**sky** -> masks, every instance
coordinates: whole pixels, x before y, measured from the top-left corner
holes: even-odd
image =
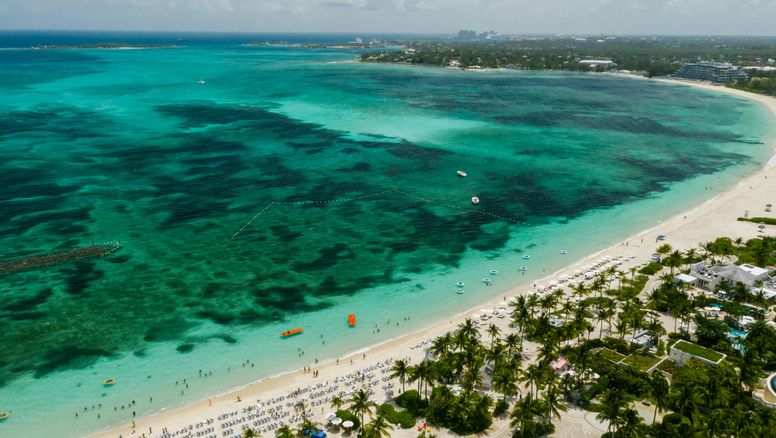
[[[503,34],[552,33],[601,34],[663,34],[776,35],[776,0],[0,0],[0,29],[199,31],[232,32],[455,33],[460,29],[493,30]]]

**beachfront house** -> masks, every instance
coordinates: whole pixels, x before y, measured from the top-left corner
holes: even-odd
[[[607,69],[617,66],[612,60],[602,59],[586,59],[581,61],[580,59],[579,64],[591,68],[600,68]]]
[[[697,360],[712,365],[716,365],[722,361],[726,356],[726,355],[693,343],[682,340],[680,340],[671,346],[669,353],[669,358],[677,364],[682,365],[691,359]]]
[[[674,282],[678,284],[683,284],[691,286],[695,286],[698,280],[696,277],[687,274],[681,273],[673,277]]]
[[[571,365],[567,358],[563,357],[564,356],[559,356],[558,360],[553,360],[549,365],[553,370],[556,374],[561,374],[569,370]]]
[[[719,289],[720,283],[725,282],[731,285],[736,285],[738,282],[744,284],[751,292],[755,293],[761,289],[766,289],[773,292],[776,297],[776,291],[773,291],[773,280],[769,275],[770,270],[747,264],[737,265],[732,263],[721,265],[706,266],[705,262],[700,262],[691,266],[689,277],[694,277],[694,286],[713,292]]]

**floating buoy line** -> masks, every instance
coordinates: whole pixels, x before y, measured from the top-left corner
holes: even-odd
[[[458,206],[445,201],[427,198],[394,188],[387,190],[356,196],[326,200],[284,201],[271,201],[262,208],[252,217],[236,232],[230,236],[230,240],[236,240],[238,236],[242,233],[258,218],[272,208],[278,206],[324,205],[349,202],[365,199],[374,198],[394,194],[407,197],[423,203],[440,206],[455,211],[459,214],[475,214],[487,216],[502,220],[510,223],[521,224],[525,224],[525,221],[516,218],[504,216],[481,209],[467,208]]]

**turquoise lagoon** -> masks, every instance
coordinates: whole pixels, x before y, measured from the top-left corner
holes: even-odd
[[[774,134],[766,111],[749,101],[681,86],[600,75],[523,72],[466,73],[452,70],[356,64],[356,51],[311,48],[244,46],[251,40],[303,38],[290,36],[206,36],[59,34],[0,34],[0,124],[0,257],[8,260],[119,239],[124,248],[110,256],[0,277],[0,330],[3,342],[0,370],[0,409],[14,413],[0,427],[2,436],[78,436],[169,407],[204,398],[267,376],[342,355],[437,322],[514,289],[712,197],[764,163],[773,151],[763,142]],[[173,48],[135,50],[23,49],[38,42],[118,41],[171,43]],[[299,326],[306,328],[303,336],[281,340],[280,331]],[[480,282],[492,268],[500,271],[489,288]],[[346,314],[357,313],[359,328],[347,328]],[[456,282],[466,282],[465,295],[456,294]],[[112,388],[101,385],[108,376],[118,379]],[[475,194],[483,201],[475,208],[469,201]]]

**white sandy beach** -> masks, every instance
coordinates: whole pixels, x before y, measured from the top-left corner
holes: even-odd
[[[341,391],[354,390],[359,386],[371,384],[375,400],[386,401],[386,387],[391,384],[396,395],[401,389],[398,382],[387,379],[390,360],[408,357],[415,364],[423,357],[423,343],[451,329],[481,308],[495,308],[504,297],[497,298],[447,320],[338,360],[318,364],[312,369],[318,372],[318,377],[300,370],[261,380],[218,396],[164,411],[148,417],[135,419],[133,427],[130,417],[125,424],[93,434],[94,437],[112,437],[161,436],[164,428],[171,434],[187,429],[174,436],[215,436],[219,437],[241,435],[242,425],[257,424],[260,429],[280,419],[277,413],[258,414],[257,401],[264,404],[263,410],[267,411],[269,400],[315,384],[319,387],[301,392],[307,398],[316,422],[324,423],[324,414],[334,410],[324,400]],[[666,234],[666,241],[676,249],[684,250],[720,236],[750,238],[762,235],[755,223],[739,222],[735,219],[748,211],[750,216],[767,216],[764,210],[767,203],[776,204],[776,155],[764,167],[706,203],[642,231],[623,242],[590,255],[537,282],[546,284],[564,274],[573,276],[574,272],[605,258],[624,261],[617,269],[624,270],[647,261],[656,247],[655,235]],[[595,414],[571,408],[556,423],[556,437],[578,437],[597,436],[606,431],[606,426],[595,420]],[[712,85],[682,82],[688,85],[736,95],[762,103],[770,110],[776,122],[776,99]],[[506,421],[495,421],[489,436],[510,436],[511,432]],[[293,415],[293,403],[287,398],[274,405],[292,413],[283,419],[288,423]],[[398,437],[418,436],[415,429],[402,430],[397,428],[390,435]],[[516,287],[508,296],[531,292],[532,284]],[[499,319],[494,318],[487,323],[497,323],[506,331],[509,318]],[[364,370],[367,376],[363,381],[353,373]],[[767,226],[766,233],[776,235],[776,226]],[[433,430],[439,436],[453,435],[448,432]],[[274,431],[264,431],[263,437],[274,436]],[[223,434],[226,429],[232,429],[233,433]],[[776,149],[776,139],[772,139],[772,144]],[[349,381],[341,380],[351,374]],[[196,423],[206,423],[197,428]]]

